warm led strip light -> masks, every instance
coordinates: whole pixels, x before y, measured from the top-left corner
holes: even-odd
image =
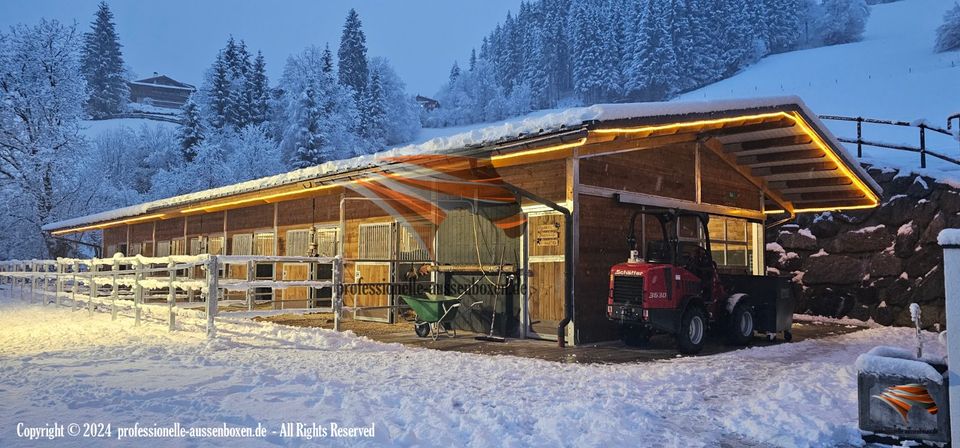
[[[91,230],[101,229],[118,225],[129,224],[154,219],[161,219],[167,215],[159,212],[159,214],[154,214],[132,218],[85,226],[55,231],[51,232],[52,235],[58,235],[81,232]]]
[[[550,152],[577,147],[586,144],[587,138],[585,137],[577,141],[569,143],[556,145],[542,148],[523,151],[514,152],[503,154],[494,155],[490,157],[490,161],[497,161],[512,158]]]

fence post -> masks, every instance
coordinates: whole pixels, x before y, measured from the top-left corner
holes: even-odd
[[[96,273],[98,269],[98,265],[94,261],[90,266],[88,270],[88,275],[89,280],[87,284],[89,291],[88,314],[92,316],[93,315],[96,303],[95,302],[98,297],[98,290],[97,283],[95,277]]]
[[[218,279],[219,262],[216,255],[209,255],[207,262],[207,273],[206,271],[207,283],[206,308],[207,320],[206,328],[207,332],[207,337],[211,339],[216,336],[215,317],[217,313],[219,292]]]
[[[863,118],[858,116],[856,120],[857,122],[857,157],[862,159],[862,126]]]
[[[63,284],[63,279],[65,271],[64,266],[60,259],[58,259],[57,262],[56,290],[56,302],[57,306],[62,306]]]
[[[953,318],[960,316],[960,229],[947,229],[940,232],[938,240],[943,249],[944,276],[946,301],[948,368],[948,392],[950,409],[954,411],[950,413],[950,427],[952,440],[960,440],[960,321],[954,322]]]
[[[168,294],[168,329],[172,332],[175,328],[175,315],[174,308],[176,300],[176,290],[175,286],[176,276],[176,262],[170,261],[167,266],[169,271]]]
[[[334,317],[334,331],[340,331],[340,323],[342,316],[343,292],[343,264],[342,259],[338,256],[334,259],[333,268],[333,285],[331,289],[333,299]]]
[[[252,261],[248,261],[246,270],[248,283],[254,281],[255,277],[255,263]],[[248,311],[252,311],[254,299],[253,294],[248,286],[245,291]]]
[[[29,269],[28,273],[30,289],[29,288],[30,299],[30,303],[33,304],[36,298],[35,285],[36,264],[33,261],[28,264]]]
[[[117,278],[119,267],[119,262],[115,257],[114,259],[111,271],[112,277],[111,302],[111,312],[112,320],[116,320],[118,312],[117,307],[117,301],[119,293]]]
[[[135,326],[139,326],[141,322],[141,305],[143,297],[143,288],[141,282],[143,274],[142,269],[142,262],[137,258],[135,265],[135,273],[134,280],[135,284],[134,288],[134,292]]]
[[[78,279],[79,268],[80,264],[76,260],[72,264],[72,277],[71,293],[72,305],[75,310],[79,310],[79,303],[77,299]]]
[[[920,129],[920,150],[921,164],[921,168],[926,168],[926,149],[925,132],[926,126],[922,123],[919,125]]]

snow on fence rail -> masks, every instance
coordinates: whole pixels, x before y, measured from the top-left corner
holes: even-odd
[[[9,285],[11,294],[31,303],[39,301],[44,304],[69,305],[78,310],[84,302],[91,315],[98,306],[108,307],[115,321],[120,310],[132,311],[136,326],[141,324],[145,308],[151,314],[166,314],[169,330],[176,330],[177,316],[205,316],[207,337],[215,337],[215,318],[218,313],[218,302],[225,296],[224,291],[246,291],[248,307],[252,307],[252,289],[259,288],[284,289],[292,287],[329,288],[332,292],[331,306],[335,316],[335,329],[339,329],[342,306],[342,260],[338,257],[259,257],[206,255],[190,256],[146,257],[141,256],[125,257],[119,255],[113,258],[98,259],[14,260],[0,262],[0,285]],[[230,264],[243,264],[250,268],[257,263],[287,263],[308,265],[310,272],[316,272],[315,265],[331,265],[332,278],[326,281],[304,280],[252,280],[250,275],[244,280],[224,278]],[[166,304],[166,313],[157,313],[157,300]]]

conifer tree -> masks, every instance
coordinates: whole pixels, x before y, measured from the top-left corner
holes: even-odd
[[[91,116],[99,118],[122,112],[129,98],[129,92],[124,76],[123,60],[119,40],[113,20],[113,14],[105,2],[101,2],[89,32],[84,34],[84,43],[81,54],[81,68],[87,83],[89,97],[87,101],[87,111]]]
[[[196,148],[204,139],[203,124],[198,105],[190,97],[181,109],[182,113],[182,122],[179,127],[177,135],[180,145],[180,149],[184,160],[189,163],[193,161],[197,154]]]
[[[339,83],[354,90],[354,96],[358,104],[362,101],[363,95],[369,75],[367,63],[367,52],[365,36],[359,16],[353,8],[349,10],[343,29],[338,53]]]

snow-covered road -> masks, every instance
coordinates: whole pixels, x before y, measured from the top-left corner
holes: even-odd
[[[328,439],[323,442],[355,446],[719,446],[829,446],[857,444],[855,357],[876,345],[912,346],[909,329],[875,328],[831,338],[651,363],[616,365],[574,365],[511,357],[494,357],[402,347],[319,329],[294,328],[244,321],[220,322],[218,339],[209,343],[199,331],[166,332],[165,325],[149,324],[134,328],[132,318],[111,321],[109,314],[25,304],[14,299],[0,298],[0,446],[35,445],[17,437],[18,422],[31,426],[93,422],[111,423],[114,428],[138,423],[142,426],[261,426],[279,432],[282,422],[375,426],[375,438]],[[109,446],[301,446],[318,442],[271,433],[262,439],[128,440],[97,443]],[[56,446],[89,446],[92,440],[66,436]]]

